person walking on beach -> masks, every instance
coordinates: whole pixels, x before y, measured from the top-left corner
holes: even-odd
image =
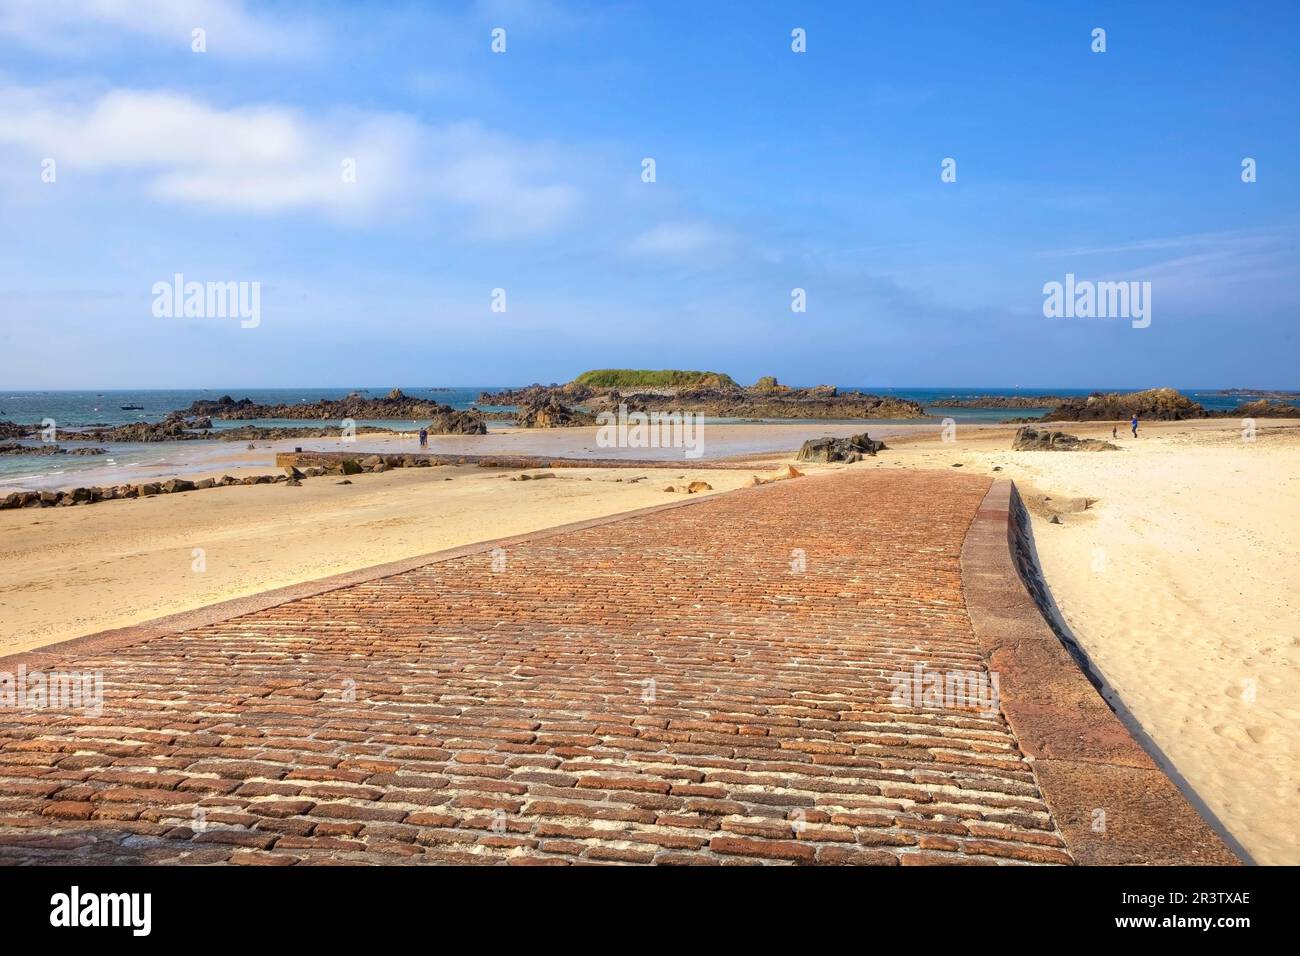
[[[1117,438],[1117,426],[1113,426],[1112,429],[1112,438],[1115,439]]]
[[[1130,424],[1132,431],[1133,437],[1136,438],[1139,424],[1137,414],[1134,412]]]
[[[427,447],[428,432],[426,428],[422,427],[419,432],[419,445],[422,449]]]

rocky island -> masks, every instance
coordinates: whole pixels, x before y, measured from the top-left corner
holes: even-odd
[[[38,455],[42,456],[53,455],[90,456],[105,454],[107,449],[94,447],[81,447],[68,449],[55,444],[25,445],[15,442],[0,443],[0,455]]]
[[[915,419],[928,417],[923,407],[914,401],[853,391],[844,393],[832,385],[798,388],[780,384],[774,377],[765,376],[749,387],[740,385],[724,373],[674,370],[603,369],[586,372],[567,384],[533,385],[525,388],[482,394],[477,401],[485,405],[545,406],[598,412],[616,410],[621,404],[631,411],[690,412],[719,418],[812,419]]]
[[[245,398],[237,401],[227,394],[216,400],[197,400],[188,407],[172,414],[179,418],[208,417],[224,420],[299,419],[320,421],[365,420],[396,420],[428,422],[426,426],[432,434],[486,434],[486,428],[483,416],[475,410],[461,411],[437,402],[407,396],[399,389],[394,388],[385,398],[374,398],[354,392],[342,399],[293,404],[262,405]]]
[[[1093,393],[1086,397],[1067,398],[1045,415],[1037,419],[1012,419],[1009,423],[1111,421],[1129,420],[1135,413],[1140,420],[1175,421],[1210,418],[1281,417],[1300,417],[1300,405],[1262,399],[1225,410],[1209,410],[1173,388],[1157,388],[1129,393]]]
[[[1293,390],[1260,389],[1238,388],[1227,388],[1213,391],[1207,394],[1215,395],[1254,398],[1269,398],[1295,402],[1300,402],[1300,391]]]

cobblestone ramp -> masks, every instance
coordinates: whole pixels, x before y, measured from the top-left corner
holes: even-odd
[[[323,862],[557,864],[585,863],[1066,864],[1073,862],[1016,738],[1000,714],[891,704],[891,676],[929,670],[987,673],[963,602],[960,557],[965,534],[990,485],[986,479],[934,473],[849,473],[787,481],[451,559],[136,643],[75,642],[39,658],[41,667],[104,672],[104,713],[0,710],[0,862],[311,864]]]

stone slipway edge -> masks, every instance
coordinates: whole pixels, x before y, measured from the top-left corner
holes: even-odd
[[[1231,865],[1241,862],[1125,728],[1046,621],[1021,574],[1037,575],[1023,529],[1028,516],[1012,481],[1000,478],[993,483],[970,526],[960,555],[963,590],[974,633],[991,672],[999,675],[1001,708],[1035,774],[1045,800],[1072,855],[1080,864]]]

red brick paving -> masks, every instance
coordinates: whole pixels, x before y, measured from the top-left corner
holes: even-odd
[[[959,559],[964,536],[990,484],[986,479],[942,473],[853,471],[774,484],[511,546],[498,574],[490,552],[462,556],[123,647],[74,643],[40,659],[45,668],[104,672],[105,706],[100,718],[67,711],[0,711],[0,861],[271,864],[341,862],[795,864],[1072,863],[1019,743],[1001,716],[892,705],[889,676],[914,667],[982,672],[986,666],[964,606]],[[793,549],[806,553],[806,572],[791,570]]]

